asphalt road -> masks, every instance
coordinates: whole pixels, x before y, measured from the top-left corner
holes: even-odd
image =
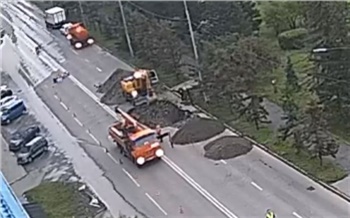
[[[267,208],[273,208],[277,214],[286,217],[349,217],[349,204],[289,167],[256,148],[246,156],[227,161],[218,166],[206,159],[194,149],[190,147],[168,151],[167,156],[210,193],[238,217],[261,216]],[[125,69],[125,65],[120,65],[121,61],[103,52],[96,46],[79,51],[72,51],[66,41],[58,36],[61,47],[67,58],[67,62],[63,64],[78,80],[93,93],[95,89],[93,85],[104,80],[115,68],[121,66]],[[68,91],[78,99],[85,99],[80,103],[87,106],[70,106],[79,108],[76,112],[77,116],[82,115],[86,125],[99,140],[106,140],[107,133],[106,128],[113,122],[113,118],[109,115],[87,95],[81,91]],[[153,166],[149,174],[156,173],[163,175],[173,174],[165,167],[161,169],[153,169],[165,165],[161,163]],[[127,170],[136,176],[140,184],[147,183],[150,178],[139,176],[140,172],[132,166]],[[152,184],[145,185],[146,190],[153,190],[157,193],[170,192],[165,188],[161,188],[153,182]],[[187,199],[187,190],[183,195],[178,191],[183,181],[178,181],[176,186],[176,195],[183,199]],[[185,201],[188,207],[202,198],[198,196],[191,201]],[[59,86],[75,86],[68,80]],[[98,119],[90,122],[84,113]],[[166,197],[158,202],[174,201],[176,200]],[[173,211],[174,206],[164,206],[165,210]],[[310,186],[315,187],[313,191],[306,190]],[[175,207],[183,203],[176,202]],[[69,99],[65,101],[74,102]],[[70,88],[65,87],[64,91]],[[101,64],[104,60],[106,64]],[[89,105],[94,105],[94,109]],[[206,212],[203,214],[212,214]]]
[[[161,161],[139,170],[128,161],[123,159],[123,165],[118,164],[119,155],[107,139],[107,128],[115,119],[110,115],[79,87],[69,79],[54,87],[49,80],[36,89],[43,99],[75,136],[89,141],[89,145],[84,146],[87,151],[106,172],[121,193],[136,206],[147,214],[155,216],[167,215],[171,216],[180,215],[179,207],[183,206],[184,216],[203,216],[222,217],[220,210],[226,212],[228,217],[262,217],[267,208],[271,208],[276,211],[278,217],[295,217],[299,218],[314,217],[349,217],[350,213],[349,203],[341,199],[312,181],[264,152],[256,148],[246,156],[223,162],[219,166],[204,158],[198,151],[192,147],[171,150],[167,148],[167,158]],[[96,45],[77,52],[72,50],[65,39],[58,36],[58,42],[66,58],[63,66],[89,90],[94,93],[94,84],[101,82],[117,67],[126,68],[127,66],[115,58],[103,52]],[[106,154],[98,145],[94,138],[110,150],[110,154]],[[79,122],[71,118],[74,113]],[[311,186],[316,189],[312,191],[306,190]],[[87,133],[87,128],[93,137]]]

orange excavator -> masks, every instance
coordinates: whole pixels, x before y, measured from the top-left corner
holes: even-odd
[[[66,36],[68,40],[70,40],[71,45],[76,49],[80,49],[94,44],[95,42],[94,38],[90,36],[90,35],[83,23],[74,23],[69,27],[67,36]]]
[[[116,144],[122,154],[130,159],[139,167],[143,165],[147,162],[156,159],[160,159],[164,155],[164,151],[161,145],[161,139],[165,136],[158,135],[158,131],[156,131],[139,122],[128,114],[120,109],[116,107],[116,112],[122,117],[120,121],[118,121],[111,125],[108,130],[109,134],[109,138]]]

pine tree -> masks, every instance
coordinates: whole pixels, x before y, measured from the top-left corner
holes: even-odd
[[[292,65],[291,60],[289,56],[287,59],[287,64],[285,69],[286,77],[286,86],[288,89],[292,89],[294,91],[300,91],[300,87],[301,88],[298,81],[298,78],[295,71],[294,72],[293,63]]]

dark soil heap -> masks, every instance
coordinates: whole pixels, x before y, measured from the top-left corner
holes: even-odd
[[[239,137],[231,136],[225,136],[211,142],[204,146],[205,154],[204,156],[211,159],[215,160],[228,159],[232,158],[246,154],[250,151],[251,151],[253,147],[251,143],[247,140],[243,138]]]
[[[103,103],[107,105],[113,105],[120,104],[125,102],[120,85],[120,81],[124,78],[131,75],[131,72],[120,69],[115,70],[102,84],[101,83],[97,90],[98,93],[103,93],[103,95],[100,100],[102,104]]]
[[[149,105],[145,105],[139,106],[130,111],[130,114],[141,122],[147,125],[152,128],[155,128],[158,124],[162,126],[160,127],[170,126],[187,118],[186,116],[186,112],[180,110],[177,106],[172,103],[168,101],[162,100],[157,101],[153,102]]]
[[[225,130],[225,128],[223,124],[217,121],[211,119],[197,118],[197,117],[190,120],[177,131],[172,138],[173,143],[175,144],[182,145],[199,142],[204,141],[213,137],[221,133]]]

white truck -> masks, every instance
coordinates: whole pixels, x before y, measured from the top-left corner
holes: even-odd
[[[58,29],[59,29],[63,26],[62,25],[66,23],[66,17],[65,10],[62,8],[58,7],[54,7],[45,11],[45,23],[47,28]]]

